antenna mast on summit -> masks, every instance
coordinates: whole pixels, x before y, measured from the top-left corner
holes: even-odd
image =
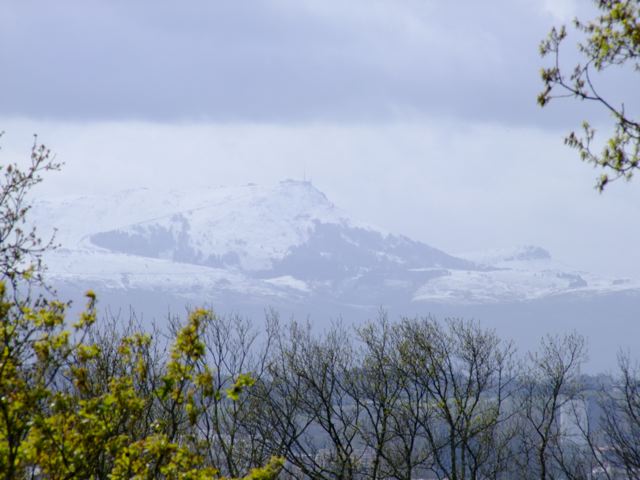
[[[303,182],[311,184],[312,182],[311,178],[307,178],[306,171],[306,163],[304,163],[303,166]]]

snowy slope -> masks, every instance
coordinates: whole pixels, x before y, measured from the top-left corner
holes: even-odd
[[[336,222],[346,221],[346,217],[331,204],[322,193],[305,182],[284,181],[272,188],[253,185],[199,189],[184,191],[152,191],[144,188],[124,191],[108,196],[71,196],[40,201],[35,205],[34,214],[41,228],[59,228],[58,240],[63,246],[71,248],[87,246],[90,235],[117,229],[126,232],[135,227],[141,230],[148,229],[153,225],[173,227],[183,219],[187,219],[191,225],[190,240],[204,254],[221,254],[237,251],[239,238],[255,250],[246,252],[247,257],[257,261],[281,255],[290,247],[304,240],[306,232],[313,221]]]
[[[42,233],[58,228],[57,239],[62,247],[46,257],[50,279],[55,283],[71,283],[115,290],[152,291],[193,298],[209,291],[267,303],[270,298],[293,301],[327,299],[348,305],[413,304],[432,302],[467,304],[521,301],[575,293],[584,295],[639,289],[638,282],[605,279],[571,269],[556,262],[541,247],[525,247],[452,256],[442,251],[400,235],[392,235],[350,219],[309,182],[285,181],[272,186],[251,185],[175,191],[129,190],[106,196],[71,196],[41,200],[34,206],[33,217]]]
[[[569,294],[586,295],[603,294],[640,289],[640,282],[624,279],[613,279],[600,277],[589,273],[573,269],[553,259],[548,251],[536,246],[522,246],[509,249],[496,249],[462,254],[458,255],[485,267],[486,270],[467,271],[463,270],[451,271],[446,275],[425,283],[415,292],[414,301],[438,301],[462,303],[508,302],[539,299],[552,296]]]

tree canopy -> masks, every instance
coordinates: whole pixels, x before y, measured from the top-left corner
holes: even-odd
[[[599,13],[595,18],[585,21],[576,18],[572,24],[576,31],[582,33],[585,39],[578,44],[578,50],[583,60],[568,72],[561,66],[560,57],[561,46],[568,35],[566,27],[553,28],[546,39],[540,44],[540,51],[543,57],[551,57],[553,63],[541,71],[544,88],[538,97],[538,103],[544,107],[554,98],[569,97],[594,102],[610,113],[613,119],[613,132],[601,149],[594,148],[595,128],[587,121],[583,121],[581,133],[572,132],[564,139],[567,145],[577,150],[582,160],[602,168],[603,172],[597,180],[596,187],[601,192],[610,181],[621,178],[630,179],[640,166],[640,119],[631,115],[625,108],[624,103],[617,104],[601,95],[597,80],[598,74],[615,67],[630,69],[636,73],[640,73],[640,0],[594,0]],[[638,95],[638,88],[627,95]]]

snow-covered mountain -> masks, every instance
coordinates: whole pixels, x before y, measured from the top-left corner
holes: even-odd
[[[274,299],[302,302],[320,298],[347,305],[396,305],[435,302],[471,304],[522,301],[569,293],[588,294],[638,289],[640,285],[632,281],[604,279],[568,268],[554,261],[548,252],[537,246],[453,256],[405,236],[390,234],[351,219],[310,183],[289,180],[270,187],[252,185],[162,192],[143,189],[127,190],[111,196],[69,196],[38,201],[32,213],[41,230],[58,229],[57,240],[62,246],[47,257],[50,279],[57,284],[89,285],[97,289],[162,291],[193,300],[215,293],[215,298],[223,302],[226,293],[255,302],[268,303]]]
[[[175,294],[194,297],[207,291],[228,291],[249,296],[301,297],[319,293],[330,294],[350,302],[349,295],[367,285],[381,289],[411,286],[442,274],[449,268],[476,268],[472,262],[451,256],[439,250],[402,236],[387,234],[350,219],[308,182],[284,181],[272,187],[249,185],[233,188],[213,188],[189,191],[154,192],[143,189],[125,191],[113,196],[77,196],[40,201],[35,205],[33,214],[40,228],[46,231],[58,227],[57,240],[62,246],[47,257],[50,278],[55,282],[87,282],[113,289],[171,290]]]

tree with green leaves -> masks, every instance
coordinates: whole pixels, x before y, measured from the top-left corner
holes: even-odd
[[[574,19],[573,27],[585,38],[577,45],[583,61],[567,72],[560,62],[561,48],[568,34],[565,26],[554,28],[540,46],[542,56],[552,58],[551,65],[542,69],[541,74],[545,86],[538,98],[538,104],[545,107],[553,98],[570,97],[598,104],[613,117],[613,131],[601,150],[594,147],[595,129],[587,120],[583,122],[582,133],[571,132],[565,139],[565,144],[577,150],[581,159],[603,169],[595,187],[601,192],[609,182],[621,178],[630,179],[640,166],[640,120],[626,109],[624,103],[618,104],[601,94],[598,81],[606,71],[615,68],[631,70],[640,74],[640,0],[594,0],[599,13],[594,19],[586,21]],[[629,93],[637,96],[637,90]]]

